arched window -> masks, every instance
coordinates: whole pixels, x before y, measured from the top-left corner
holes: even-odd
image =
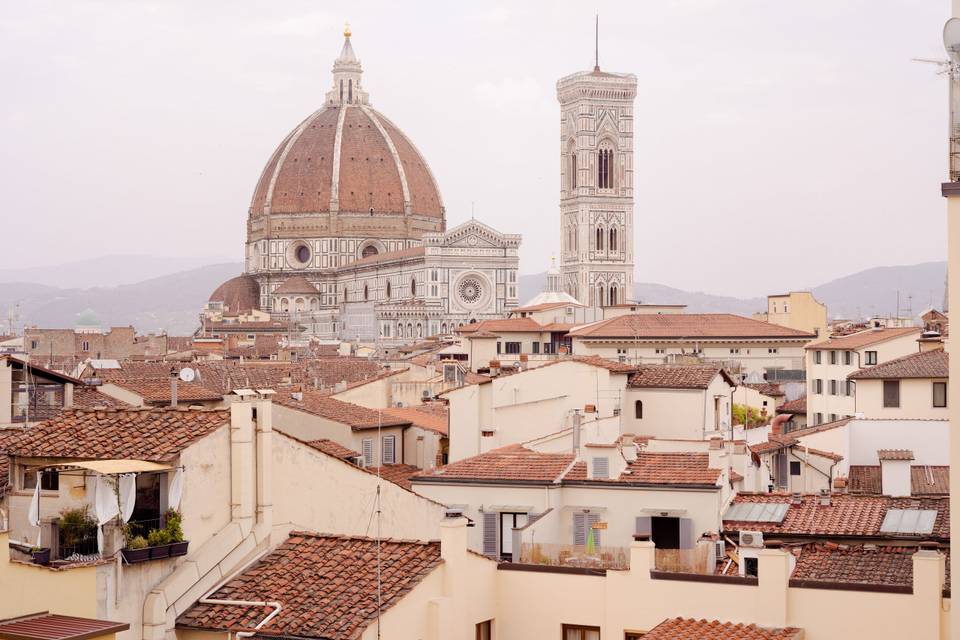
[[[643,419],[643,404],[641,400],[635,400],[635,419]]]
[[[340,83],[339,92],[340,102],[343,102],[344,86],[344,82],[341,78]]]
[[[317,311],[319,308],[319,302],[317,298],[311,298],[310,303],[310,307],[312,311]]]
[[[368,301],[369,297],[369,292],[368,287],[365,283],[364,287],[363,292],[364,301]]]
[[[604,306],[604,289],[602,285],[598,285],[596,292],[596,306],[600,307]]]
[[[415,278],[411,278],[410,292],[412,297],[416,296],[417,290],[417,283]]]
[[[578,177],[577,156],[575,151],[572,151],[570,157],[570,185],[571,189],[576,189],[578,185]]]
[[[447,332],[447,326],[445,322],[441,324],[440,331],[441,334],[446,334]]]
[[[391,296],[391,284],[389,280],[388,280],[386,284],[386,297],[389,299]]]
[[[597,187],[601,189],[609,189],[613,187],[613,175],[612,171],[613,165],[613,153],[612,149],[606,148],[601,148],[598,153],[597,172]]]
[[[609,292],[609,304],[612,306],[617,304],[618,302],[617,288],[616,285],[611,285]]]
[[[295,308],[297,312],[300,312],[305,310],[305,300],[302,298],[297,298],[295,301]]]
[[[378,250],[376,246],[372,245],[368,245],[362,249],[361,253],[361,257],[364,258],[371,256],[378,255]]]
[[[595,247],[597,251],[602,251],[604,243],[604,235],[602,227],[597,227],[596,232],[596,247]]]
[[[609,233],[609,247],[610,251],[617,251],[617,231],[616,227],[611,227]]]
[[[280,303],[281,311],[285,312],[289,311],[289,300],[286,298],[282,298]]]

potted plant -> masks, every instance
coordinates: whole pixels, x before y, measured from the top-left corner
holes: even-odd
[[[33,547],[31,550],[31,555],[35,564],[45,565],[49,564],[51,551],[50,548]]]
[[[57,524],[60,534],[61,558],[74,554],[88,554],[96,552],[95,544],[97,527],[96,521],[89,514],[87,505],[81,508],[67,509],[60,512],[60,516]]]
[[[182,528],[182,517],[180,513],[174,509],[170,509],[165,512],[164,516],[166,524],[166,531],[169,537],[170,549],[169,554],[171,557],[187,555],[189,541],[184,540],[184,536]]]
[[[147,541],[150,548],[150,559],[160,559],[169,557],[170,548],[169,545],[169,534],[165,528],[161,529],[152,529],[148,534]]]
[[[127,538],[126,546],[122,551],[124,559],[128,564],[132,564],[146,561],[150,559],[151,553],[147,539],[140,535]]]

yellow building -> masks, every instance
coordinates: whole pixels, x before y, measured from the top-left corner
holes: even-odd
[[[766,312],[754,314],[755,319],[807,332],[814,333],[819,336],[825,336],[827,331],[827,309],[826,305],[816,300],[810,291],[798,291],[785,294],[768,295]]]

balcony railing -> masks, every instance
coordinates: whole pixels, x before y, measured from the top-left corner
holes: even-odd
[[[624,570],[629,568],[629,549],[625,547],[599,546],[592,548],[582,545],[570,545],[543,543],[522,543],[519,562],[525,564],[533,564],[596,569],[609,569]]]
[[[713,574],[713,566],[710,560],[710,554],[713,550],[712,546],[702,545],[691,549],[655,549],[655,568],[659,571],[682,573]]]

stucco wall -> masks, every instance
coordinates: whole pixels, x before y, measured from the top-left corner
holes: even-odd
[[[899,408],[888,408],[883,406],[883,380],[859,380],[856,385],[856,412],[861,413],[867,418],[921,418],[946,420],[949,416],[949,409],[945,407],[933,407],[933,382],[946,383],[947,379],[928,379],[901,379]]]

